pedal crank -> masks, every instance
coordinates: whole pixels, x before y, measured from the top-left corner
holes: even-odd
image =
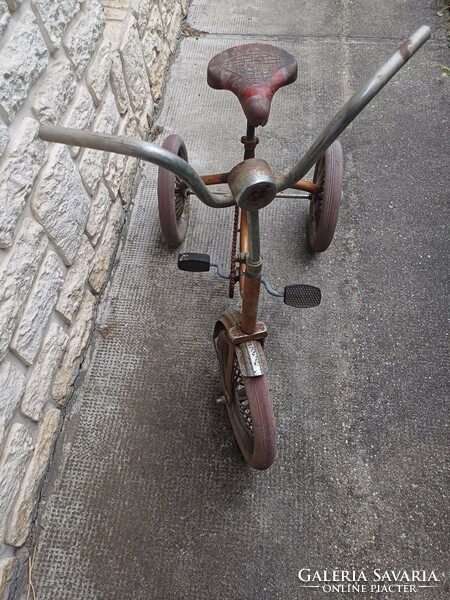
[[[297,308],[311,308],[319,306],[321,302],[321,290],[315,286],[302,284],[294,284],[286,286],[282,295],[271,287],[267,279],[261,276],[261,282],[269,294],[276,297],[282,297],[285,304]],[[183,271],[196,272],[208,272],[212,266],[217,270],[217,274],[224,279],[230,279],[230,275],[225,273],[220,263],[212,261],[208,254],[192,252],[187,252],[179,255],[178,260],[178,268]]]

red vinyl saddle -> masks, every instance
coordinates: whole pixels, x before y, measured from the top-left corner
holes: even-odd
[[[295,81],[297,77],[297,61],[293,56],[284,50],[265,43],[255,43],[236,46],[219,53],[210,60],[207,70],[207,82],[213,89],[226,89],[232,91],[239,100],[250,125],[254,127],[263,126],[267,123],[273,96],[279,88]]]

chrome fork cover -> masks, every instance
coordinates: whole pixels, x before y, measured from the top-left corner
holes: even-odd
[[[261,343],[259,341],[255,340],[236,345],[235,348],[236,355],[242,376],[247,377],[254,377],[262,375],[267,372],[267,363]]]

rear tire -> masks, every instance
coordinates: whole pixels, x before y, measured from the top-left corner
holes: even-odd
[[[247,463],[253,468],[259,470],[268,469],[273,463],[276,457],[276,428],[272,402],[268,388],[266,377],[262,375],[255,377],[246,377],[242,376],[236,354],[233,345],[229,343],[228,336],[225,328],[221,328],[215,341],[225,395],[227,411],[237,443]],[[233,369],[231,382],[227,382],[227,368],[230,349],[233,353]]]
[[[316,164],[313,181],[318,185],[318,193],[312,196],[308,224],[308,235],[310,248],[316,252],[323,252],[328,248],[333,238],[337,223],[342,192],[343,170],[343,151],[340,143],[337,139],[326,151]]]
[[[186,237],[189,220],[189,210],[188,187],[180,178],[170,171],[160,167],[158,170],[158,185],[157,189],[160,224],[165,240],[170,247],[175,247],[181,244]],[[172,134],[165,139],[162,148],[177,155],[188,163],[188,156],[186,147],[183,141],[178,135]]]

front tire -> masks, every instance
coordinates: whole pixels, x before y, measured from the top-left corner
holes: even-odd
[[[242,377],[234,347],[229,341],[226,329],[221,328],[215,340],[217,354],[219,361],[226,402],[227,411],[236,441],[246,462],[253,468],[259,470],[266,470],[273,464],[276,457],[276,428],[272,402],[268,388],[266,377],[262,375],[255,377]],[[230,378],[228,371],[230,352],[232,352],[232,372]]]

